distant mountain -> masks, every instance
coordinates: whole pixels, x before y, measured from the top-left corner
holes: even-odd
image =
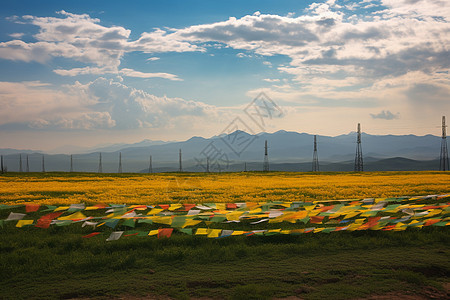
[[[313,135],[304,133],[282,131],[252,135],[241,131],[237,131],[227,135],[215,136],[211,138],[193,137],[183,142],[169,142],[145,140],[135,144],[116,144],[99,147],[88,153],[73,155],[73,166],[75,171],[97,172],[98,168],[99,153],[102,152],[103,172],[117,172],[119,153],[122,152],[122,164],[124,172],[138,172],[148,170],[150,154],[154,171],[175,171],[179,169],[178,157],[179,149],[182,149],[183,169],[187,171],[203,171],[206,166],[206,156],[210,157],[211,169],[216,170],[219,162],[222,170],[235,171],[242,171],[246,161],[248,170],[261,170],[264,153],[264,141],[268,140],[269,152],[269,159],[272,170],[310,171],[313,145]],[[439,158],[441,138],[433,135],[418,136],[412,135],[371,135],[362,133],[362,147],[365,165],[365,170],[436,170],[440,164],[435,164],[435,160]],[[319,162],[323,171],[353,171],[353,163],[356,147],[356,133],[351,133],[334,137],[324,136],[317,136]],[[5,149],[4,160],[10,171],[17,171],[19,167],[19,153],[29,156],[30,171],[40,171],[42,167],[42,154],[35,151],[28,151],[9,149]],[[46,154],[45,162],[47,171],[67,171],[70,167],[70,156],[61,154]]]

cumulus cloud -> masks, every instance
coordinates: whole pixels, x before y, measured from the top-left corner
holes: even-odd
[[[83,130],[100,129],[164,128],[180,122],[185,122],[184,127],[190,126],[188,120],[192,121],[197,118],[203,122],[220,118],[222,112],[216,107],[199,102],[185,100],[180,98],[158,97],[149,93],[126,86],[119,82],[101,77],[84,85],[78,82],[72,85],[66,85],[60,90],[53,89],[50,85],[39,82],[24,82],[20,83],[0,82],[0,104],[3,108],[0,112],[0,127],[14,128],[14,126],[22,128],[25,126],[36,129],[79,129]]]
[[[380,119],[389,120],[398,119],[400,114],[399,113],[395,114],[394,114],[388,110],[384,110],[377,114],[370,114],[373,119]]]

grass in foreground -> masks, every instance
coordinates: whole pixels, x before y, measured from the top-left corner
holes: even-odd
[[[364,297],[379,294],[403,295],[408,294],[421,295],[425,298],[435,297],[444,298],[449,296],[444,287],[448,287],[450,270],[449,228],[425,228],[421,230],[409,229],[403,232],[382,232],[366,231],[294,236],[250,237],[233,237],[221,239],[211,239],[181,235],[161,240],[143,237],[125,237],[118,241],[108,243],[102,238],[81,239],[81,235],[86,229],[78,227],[44,229],[30,228],[24,230],[6,229],[1,232],[0,255],[0,299],[59,299],[82,298],[106,299],[113,297],[132,296],[171,297],[179,299],[205,297],[225,299],[266,299],[276,297],[297,296],[306,299],[344,299]]]

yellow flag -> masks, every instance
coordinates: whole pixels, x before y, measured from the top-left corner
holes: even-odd
[[[154,230],[151,230],[148,235],[151,236],[159,234],[158,233],[158,229]]]
[[[32,225],[34,221],[32,220],[19,220],[16,225],[16,227],[19,227],[20,228],[27,225]]]
[[[205,228],[198,228],[195,234],[196,235],[206,235],[208,234],[208,230]]]
[[[77,212],[67,216],[58,218],[58,220],[72,220],[85,219],[86,217],[83,213],[79,211],[80,212]]]
[[[182,228],[184,228],[188,226],[194,226],[200,223],[202,221],[200,220],[186,219],[185,223],[183,224]]]
[[[208,232],[207,237],[210,238],[215,238],[219,237],[220,232],[221,234],[222,229],[209,229]]]

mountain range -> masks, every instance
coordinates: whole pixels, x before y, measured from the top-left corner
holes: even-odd
[[[83,153],[73,154],[73,170],[79,172],[98,172],[100,152],[102,155],[102,168],[104,172],[117,172],[119,164],[119,151],[122,157],[122,167],[124,172],[148,172],[150,156],[152,156],[152,167],[154,172],[178,171],[179,167],[179,148],[182,152],[182,167],[184,171],[204,171],[206,167],[206,157],[209,157],[211,171],[243,171],[246,165],[247,170],[261,170],[264,157],[264,141],[268,140],[268,152],[271,170],[286,171],[310,171],[313,151],[313,134],[282,131],[252,135],[242,131],[235,132],[209,138],[193,137],[185,141],[170,142],[145,140],[135,144],[116,144],[87,149]],[[362,147],[366,171],[387,170],[438,170],[439,160],[441,138],[433,135],[418,136],[412,135],[373,135],[362,133]],[[318,153],[321,171],[352,171],[356,147],[356,133],[351,133],[333,137],[327,136],[317,136]],[[22,170],[26,170],[26,157],[28,156],[29,168],[31,172],[42,170],[42,157],[45,156],[45,171],[68,171],[70,167],[70,154],[48,154],[40,151],[9,149],[0,149],[5,164],[9,171],[19,171],[19,155],[22,155]],[[72,153],[79,153],[81,148],[76,148]]]

